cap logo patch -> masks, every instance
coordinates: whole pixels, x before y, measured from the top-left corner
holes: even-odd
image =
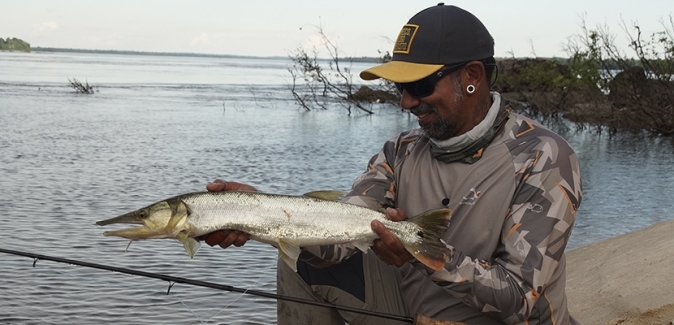
[[[397,38],[394,46],[393,53],[396,54],[409,54],[411,47],[413,41],[419,27],[419,25],[411,24],[404,25]]]

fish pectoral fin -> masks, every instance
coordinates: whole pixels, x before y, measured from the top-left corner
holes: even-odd
[[[367,253],[369,249],[370,245],[370,242],[357,241],[352,243],[354,246],[364,253]]]
[[[297,272],[297,261],[301,252],[300,246],[294,242],[284,239],[278,239],[278,245],[279,253],[283,261],[295,272]]]
[[[200,247],[201,243],[193,238],[188,236],[184,233],[179,233],[176,237],[184,246],[184,247],[190,258],[193,258],[196,253]]]

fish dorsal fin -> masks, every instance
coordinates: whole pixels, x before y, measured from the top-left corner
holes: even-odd
[[[190,258],[193,258],[196,253],[200,247],[201,243],[193,238],[188,236],[186,232],[180,232],[176,237],[184,246],[184,247]]]
[[[304,196],[329,201],[337,201],[346,194],[345,192],[334,190],[320,190],[318,191],[312,191],[304,194]]]
[[[277,240],[278,244],[279,253],[283,261],[295,272],[297,272],[297,261],[299,257],[301,250],[299,246],[295,243],[286,239],[281,238]]]

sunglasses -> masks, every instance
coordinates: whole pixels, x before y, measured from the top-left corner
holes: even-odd
[[[420,80],[414,82],[406,83],[394,83],[398,91],[402,94],[404,90],[408,92],[407,93],[416,98],[420,98],[425,97],[431,95],[434,91],[436,83],[443,77],[464,67],[468,63],[466,62],[464,63],[460,63],[452,66],[446,67]]]

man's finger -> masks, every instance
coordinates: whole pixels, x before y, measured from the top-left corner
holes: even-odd
[[[403,209],[391,208],[387,208],[386,211],[387,216],[390,220],[395,221],[402,221],[407,219],[406,213]]]
[[[383,261],[389,265],[391,265],[390,251],[388,249],[379,239],[376,239],[373,243],[372,248],[371,246],[372,251],[376,254],[379,259]]]
[[[371,223],[372,230],[378,235],[380,241],[389,246],[395,245],[396,243],[400,244],[398,238],[394,235],[380,222],[374,219]]]
[[[374,220],[371,224],[372,230],[380,237],[374,241],[372,249],[380,259],[390,265],[394,265],[400,267],[413,257],[404,247],[398,238],[385,227],[381,222]]]
[[[219,243],[219,246],[223,248],[227,248],[233,244],[235,242],[239,235],[237,231],[228,231],[228,232],[223,241]]]
[[[224,181],[218,180],[214,180],[216,181],[207,184],[206,189],[211,192],[215,192],[224,191],[226,186],[226,184]]]
[[[226,231],[216,231],[206,235],[204,242],[205,241],[209,246],[213,246],[216,245],[220,243],[224,240],[227,235]]]
[[[245,191],[256,191],[255,187],[249,185],[236,182],[225,181],[220,179],[217,179],[207,184],[206,187],[207,190],[212,192],[225,191],[234,191],[238,190]]]
[[[236,239],[233,244],[234,246],[239,247],[243,246],[250,238],[250,235],[246,233],[240,232],[240,233]]]

